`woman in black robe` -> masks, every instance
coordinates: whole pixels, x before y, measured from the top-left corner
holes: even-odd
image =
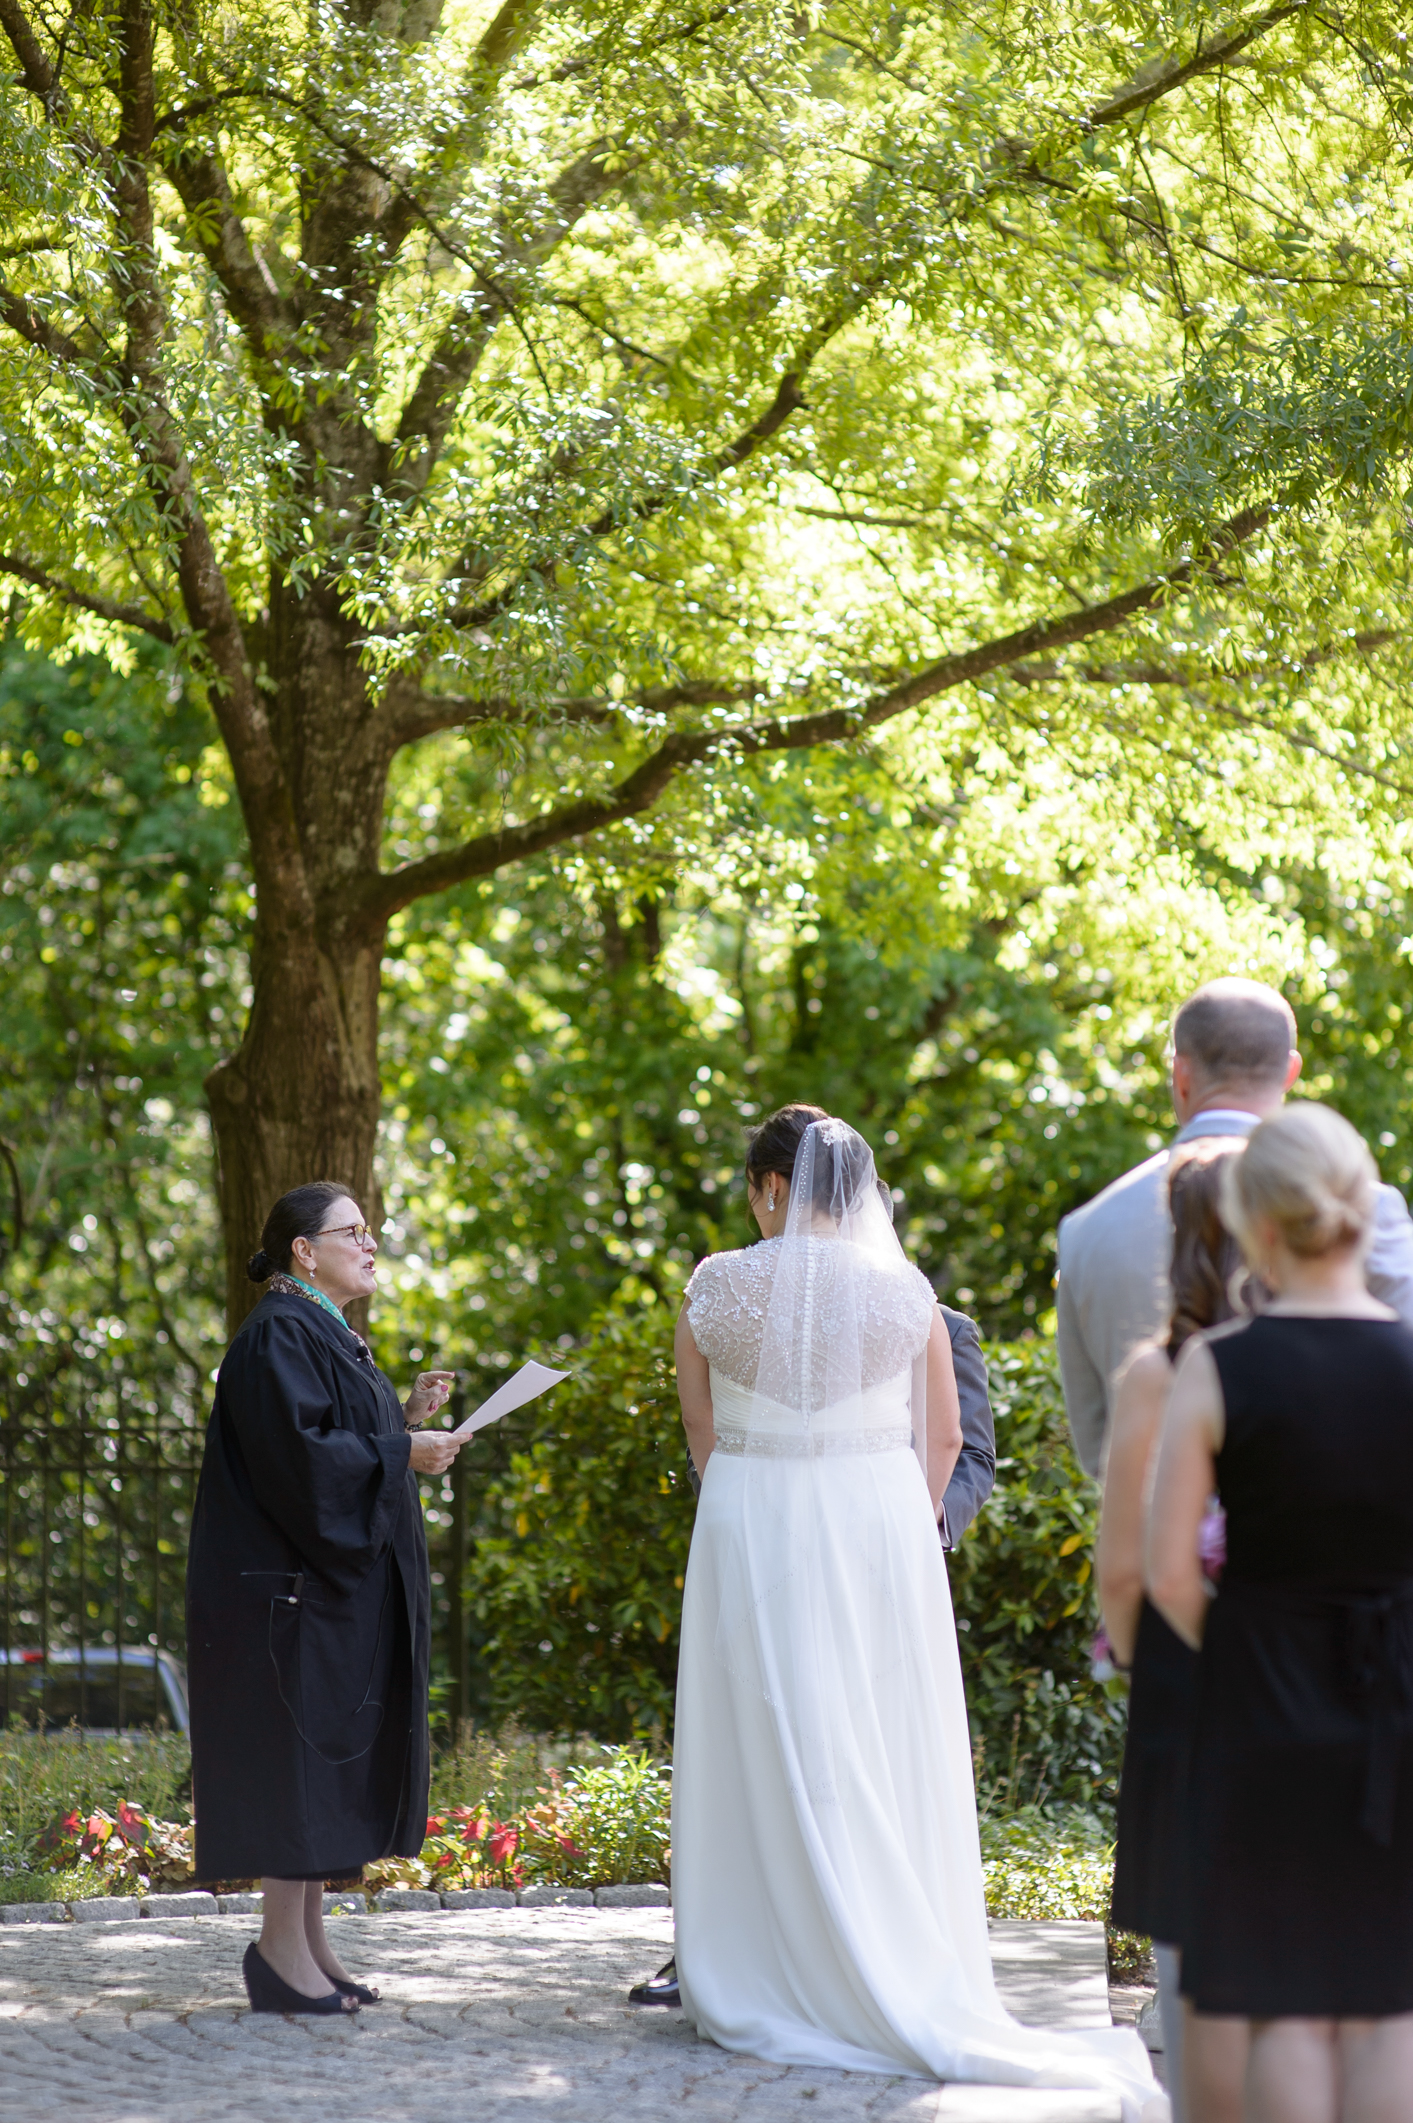
[[[451,1373],[422,1373],[405,1408],[340,1309],[374,1289],[376,1242],[345,1188],[319,1181],[291,1190],[272,1209],[248,1273],[270,1287],[236,1334],[220,1369],[193,1518],[186,1592],[197,1877],[207,1879],[262,1877],[263,1933],[244,1958],[253,2009],[337,2013],[376,1998],[342,1969],[323,1931],[324,1879],[356,1877],[367,1860],[419,1852],[425,1835],[429,1767],[427,1713],[430,1591],[417,1474],[442,1474],[456,1455],[444,1432],[412,1436],[450,1391]]]

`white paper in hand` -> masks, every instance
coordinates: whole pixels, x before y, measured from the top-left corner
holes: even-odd
[[[556,1371],[533,1361],[528,1361],[449,1435],[454,1441],[463,1441],[475,1432],[535,1398],[570,1375],[567,1371]]]

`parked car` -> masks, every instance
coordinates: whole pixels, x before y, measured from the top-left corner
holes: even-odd
[[[15,1650],[0,1654],[0,1715],[18,1713],[28,1726],[38,1726],[41,1720],[52,1733],[76,1725],[86,1734],[103,1735],[131,1729],[152,1728],[160,1722],[180,1732],[190,1730],[185,1669],[171,1653],[146,1647],[124,1647],[121,1652],[122,1696],[121,1727],[119,1716],[119,1652],[114,1646],[83,1649]]]

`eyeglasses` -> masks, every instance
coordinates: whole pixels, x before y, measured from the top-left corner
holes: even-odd
[[[351,1236],[362,1250],[377,1250],[377,1237],[367,1223],[357,1223],[344,1227],[329,1227],[313,1235],[314,1237],[333,1236]]]

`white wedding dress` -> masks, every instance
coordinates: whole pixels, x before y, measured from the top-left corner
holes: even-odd
[[[676,1719],[672,1853],[677,1965],[686,2015],[720,2045],[775,2062],[998,2085],[1105,2089],[1121,2097],[1125,2123],[1168,2116],[1138,2035],[1118,2028],[1064,2033],[1023,2029],[999,2003],[989,1954],[966,1710],[944,1557],[913,1437],[921,1422],[912,1381],[936,1305],[930,1285],[900,1254],[886,1260],[876,1229],[860,1245],[856,1218],[839,1239],[801,1229],[788,1278],[781,1261],[792,1235],[703,1261],[688,1286],[688,1323],[710,1370],[716,1444],[705,1471],[685,1585]],[[827,1351],[849,1344],[842,1380],[856,1389],[839,1398]],[[790,1281],[789,1317],[780,1330],[781,1280]]]

